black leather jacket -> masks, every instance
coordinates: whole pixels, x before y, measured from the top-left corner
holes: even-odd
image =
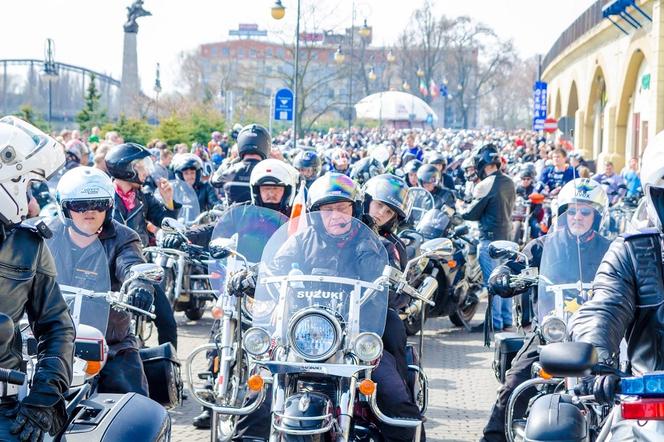
[[[617,364],[620,343],[624,336],[627,343],[628,358],[633,372],[637,374],[664,369],[664,284],[662,268],[661,241],[659,233],[651,231],[615,240],[605,255],[598,269],[593,286],[594,298],[585,303],[573,318],[571,329],[573,340],[592,343],[598,351],[600,360]]]
[[[116,192],[113,212],[113,219],[128,227],[138,234],[144,247],[149,244],[149,235],[147,229],[147,220],[159,228],[162,222],[165,217],[177,218],[181,204],[174,201],[174,210],[167,209],[153,194],[146,191],[136,190],[136,206],[129,212]]]
[[[480,240],[506,240],[511,238],[512,224],[511,218],[515,199],[515,186],[512,180],[498,170],[484,179],[473,190],[473,201],[461,216],[466,220],[479,221]]]
[[[118,291],[123,283],[128,277],[130,269],[134,265],[144,263],[140,240],[136,232],[112,219],[109,225],[105,225],[98,237],[105,252],[108,263],[111,280],[111,290]],[[127,348],[138,348],[138,343],[136,339],[130,332],[131,316],[128,312],[111,309],[109,317],[109,322],[106,334],[106,339],[112,354]],[[68,235],[64,231],[65,227],[59,219],[55,219],[49,225],[55,236]]]
[[[200,210],[202,212],[207,211],[212,209],[215,205],[221,203],[212,185],[208,182],[199,182],[194,185],[194,189],[196,192],[198,198]]]
[[[16,325],[14,336],[8,353],[0,355],[0,367],[20,370],[22,363],[22,341],[18,326],[20,320],[26,312],[33,332],[39,343],[37,371],[33,378],[29,402],[36,405],[50,407],[62,402],[62,395],[69,387],[72,375],[75,332],[73,322],[55,279],[56,271],[52,255],[41,237],[28,227],[16,227],[6,233],[0,246],[0,280],[2,284],[2,296],[0,296],[0,311],[10,316]]]
[[[213,175],[210,182],[214,187],[223,187],[229,204],[236,203],[246,202],[251,200],[249,184],[251,172],[259,160],[255,159],[244,159],[240,161],[226,166],[222,165]]]

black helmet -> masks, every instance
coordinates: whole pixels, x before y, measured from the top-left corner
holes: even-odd
[[[402,155],[401,160],[401,164],[405,165],[409,163],[411,161],[415,159],[416,159],[416,155],[407,151]]]
[[[185,153],[183,154],[177,154],[172,158],[171,166],[175,174],[180,180],[184,180],[182,173],[185,170],[191,169],[196,171],[196,183],[200,182],[201,175],[203,167],[203,162],[201,158],[194,154],[190,153]]]
[[[365,213],[369,213],[369,206],[372,200],[380,201],[385,204],[396,213],[399,223],[402,222],[409,217],[412,206],[412,199],[408,191],[409,187],[403,179],[390,174],[383,174],[374,177],[367,181],[364,187],[365,199],[364,203]],[[397,224],[393,222],[391,226],[386,227],[390,229]]]
[[[263,126],[256,124],[244,126],[239,133],[237,139],[238,153],[240,158],[242,158],[246,155],[251,154],[258,154],[263,159],[268,158],[271,148],[271,137],[267,130]]]
[[[433,151],[426,153],[425,156],[425,164],[441,164],[446,167],[448,162],[447,157],[443,154],[439,152]]]
[[[350,177],[360,185],[362,185],[372,178],[386,172],[382,163],[376,159],[371,157],[365,157],[352,165],[351,168]]]
[[[500,154],[498,148],[494,144],[490,143],[481,147],[477,153],[474,157],[474,161],[477,172],[480,178],[483,179],[486,177],[484,170],[484,167],[491,164],[495,164],[499,168],[501,164]]]
[[[140,160],[145,159],[150,157],[150,152],[144,146],[134,143],[125,143],[112,147],[105,158],[107,169],[110,175],[114,178],[139,184],[143,184],[134,168],[134,162]]]
[[[422,162],[416,159],[414,159],[409,161],[404,165],[403,169],[405,174],[417,172],[420,167],[422,166]]]
[[[353,216],[357,218],[361,215],[361,196],[360,191],[356,183],[349,177],[343,174],[334,172],[329,172],[315,180],[309,189],[307,201],[307,206],[310,212],[319,210],[321,205],[347,201],[353,203]]]
[[[321,165],[321,160],[316,151],[310,150],[303,150],[294,157],[293,161],[293,165],[296,169],[309,168],[313,168],[319,173]]]
[[[437,168],[431,164],[426,164],[418,169],[417,174],[418,184],[422,185],[425,183],[431,183],[438,184],[440,180],[440,174]]]
[[[533,171],[527,168],[523,170],[522,170],[520,174],[520,178],[522,179],[529,178],[534,179],[534,175]]]

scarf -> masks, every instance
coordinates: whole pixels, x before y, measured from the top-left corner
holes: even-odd
[[[136,206],[136,191],[132,189],[125,193],[116,183],[115,185],[116,193],[118,194],[128,212],[131,212]]]

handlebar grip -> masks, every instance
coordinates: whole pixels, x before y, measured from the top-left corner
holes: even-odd
[[[10,384],[19,385],[23,385],[25,381],[25,373],[15,370],[8,369],[4,368],[0,368],[0,382],[5,382]]]

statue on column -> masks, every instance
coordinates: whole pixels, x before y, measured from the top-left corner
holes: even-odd
[[[148,11],[143,8],[143,0],[135,0],[133,4],[126,9],[128,10],[127,17],[127,21],[124,25],[124,31],[128,33],[138,33],[138,25],[136,21],[137,18],[145,16],[151,16],[152,14]]]

